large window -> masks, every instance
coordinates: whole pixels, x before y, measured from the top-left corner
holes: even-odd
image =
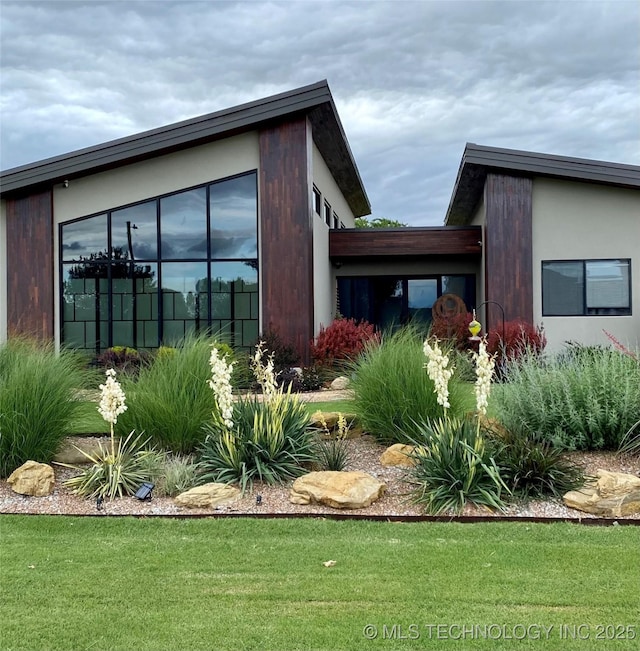
[[[248,348],[255,343],[258,333],[257,181],[255,171],[247,174],[109,211],[105,213],[62,224],[60,230],[62,340],[66,345],[97,352],[114,345],[148,349],[175,342],[189,333],[207,330],[224,333],[235,348]]]
[[[631,263],[629,259],[608,259],[598,260],[542,261],[542,316],[626,315],[631,314]]]
[[[470,311],[475,304],[475,275],[465,275],[443,275],[427,277],[398,277],[394,276],[376,277],[338,277],[339,312],[346,318],[364,319],[382,329],[397,327],[410,322],[427,329],[432,319],[432,306],[440,295],[452,293],[463,299]]]

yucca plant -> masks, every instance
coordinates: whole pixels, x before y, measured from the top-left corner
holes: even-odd
[[[409,482],[415,486],[412,494],[415,502],[424,505],[428,513],[437,515],[447,511],[460,512],[467,503],[504,511],[505,505],[501,494],[510,493],[501,476],[485,438],[472,419],[442,418],[433,421],[421,423],[418,427],[419,435],[411,441],[416,449],[411,455],[416,464],[407,471]]]
[[[239,483],[243,492],[252,487],[254,480],[261,480],[270,484],[279,483],[305,473],[304,464],[310,463],[314,457],[313,433],[308,427],[310,417],[304,405],[288,392],[279,391],[268,400],[262,401],[256,397],[239,399],[233,406],[233,428],[227,428],[219,418],[205,425],[206,437],[199,451],[202,480],[229,483]]]
[[[318,439],[315,451],[316,461],[322,471],[343,471],[347,466],[350,460],[350,452],[348,438],[350,426],[343,413],[338,413],[337,432],[331,433],[327,424],[323,417],[321,417],[321,423],[322,427],[317,430],[322,438]]]
[[[124,439],[117,439],[111,444],[104,446],[99,442],[99,452],[92,454],[80,450],[87,458],[91,465],[85,469],[65,464],[59,464],[82,471],[79,475],[65,481],[65,485],[75,494],[89,498],[113,499],[134,494],[142,482],[151,480],[153,472],[150,468],[150,459],[154,458],[154,451],[145,447],[149,440],[143,440],[141,433],[135,437],[133,431]]]

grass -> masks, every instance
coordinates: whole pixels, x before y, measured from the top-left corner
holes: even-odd
[[[334,401],[314,402],[302,402],[309,413],[311,415],[317,411],[328,412],[340,412],[344,414],[353,414],[355,409],[354,401],[350,400],[338,400]],[[300,395],[304,398],[304,393]]]
[[[494,523],[467,525],[448,523],[386,523],[320,520],[203,519],[195,520],[3,516],[0,520],[2,543],[0,550],[0,646],[7,651],[50,649],[224,650],[437,649],[514,649],[513,640],[469,639],[458,641],[428,636],[427,624],[492,626],[553,626],[548,639],[524,639],[516,648],[541,650],[636,649],[638,640],[594,640],[597,625],[635,625],[637,636],[640,530],[635,527],[589,527],[560,523],[549,525]],[[586,625],[590,640],[560,640],[560,626]],[[378,628],[376,640],[367,640],[362,631],[368,624]],[[408,635],[412,624],[419,626],[420,639],[396,639]],[[324,567],[326,560],[336,560],[335,567]]]

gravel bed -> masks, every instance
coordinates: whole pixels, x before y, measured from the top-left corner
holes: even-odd
[[[370,507],[351,511],[338,510],[319,505],[296,505],[289,502],[290,482],[282,486],[272,486],[256,483],[253,490],[231,506],[215,509],[194,509],[177,506],[171,497],[153,497],[152,501],[142,502],[132,497],[106,501],[98,511],[95,501],[81,498],[70,493],[62,483],[73,475],[76,471],[55,465],[56,484],[52,494],[45,497],[30,497],[15,494],[5,480],[0,481],[0,513],[87,515],[185,516],[192,515],[255,514],[280,516],[289,514],[340,515],[412,517],[425,515],[423,508],[411,503],[409,496],[410,487],[404,480],[405,472],[403,468],[382,466],[378,461],[383,449],[372,437],[366,435],[349,441],[351,459],[348,470],[364,470],[387,484],[387,493]],[[503,515],[514,517],[570,518],[591,519],[597,517],[566,507],[560,499],[510,505],[505,513],[496,513],[482,508],[467,506],[461,515],[491,518]],[[617,456],[613,453],[591,453],[569,453],[569,457],[584,466],[588,474],[594,474],[598,468],[640,475],[640,466],[637,459]],[[256,495],[261,495],[261,505],[256,504]],[[639,516],[627,516],[630,520]]]

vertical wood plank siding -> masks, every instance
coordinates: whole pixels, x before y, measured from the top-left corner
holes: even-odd
[[[262,319],[263,332],[273,327],[285,342],[293,344],[300,352],[303,363],[309,363],[309,344],[313,334],[314,313],[313,278],[313,228],[310,193],[311,181],[311,128],[305,117],[260,131],[260,196]]]
[[[497,301],[504,309],[506,321],[519,319],[533,323],[532,212],[532,179],[489,173],[486,178],[485,189],[486,222],[485,243],[485,258],[486,300]],[[486,308],[487,327],[501,327],[502,316],[499,309],[494,305],[488,304]]]
[[[22,334],[43,339],[54,339],[54,294],[53,239],[53,218],[52,191],[47,191],[19,199],[9,199],[6,203],[7,259],[7,315],[9,336]]]

